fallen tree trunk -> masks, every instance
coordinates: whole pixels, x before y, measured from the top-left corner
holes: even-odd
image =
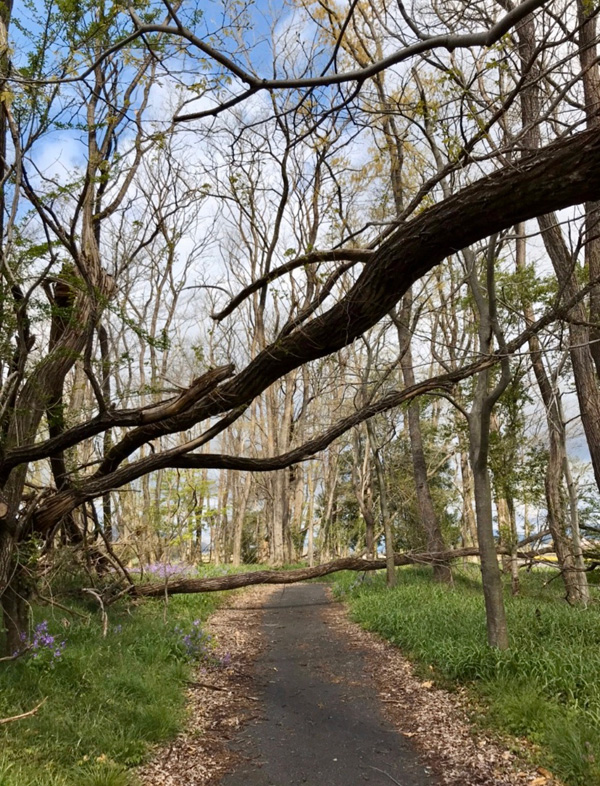
[[[331,561],[318,566],[289,570],[267,570],[194,579],[177,579],[163,583],[145,583],[128,588],[128,593],[138,597],[157,597],[166,595],[185,594],[230,590],[258,584],[290,584],[321,577],[344,570],[363,572],[385,569],[386,565],[385,559],[370,560],[359,557],[349,557]],[[441,552],[417,553],[395,553],[394,560],[396,566],[446,564],[451,560],[475,556],[479,556],[479,550],[474,547]],[[532,552],[518,551],[517,557],[530,560],[537,556],[551,552],[553,548],[549,547]],[[510,554],[510,550],[500,547],[497,554]]]

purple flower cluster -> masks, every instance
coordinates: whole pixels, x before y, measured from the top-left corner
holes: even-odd
[[[193,660],[204,663],[210,663],[214,662],[214,657],[212,653],[213,643],[213,639],[209,634],[202,630],[200,620],[195,620],[188,632],[179,626],[175,628],[175,633],[179,638],[187,657]]]
[[[164,580],[175,576],[180,577],[195,575],[195,570],[193,566],[187,565],[184,563],[156,562],[144,566],[143,571]]]
[[[30,651],[32,660],[37,661],[52,668],[62,657],[66,645],[65,641],[58,642],[55,637],[48,632],[48,622],[45,620],[37,624],[29,641],[25,633],[21,634],[21,640],[23,644],[23,650]]]

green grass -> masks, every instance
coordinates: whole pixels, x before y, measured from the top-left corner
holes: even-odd
[[[559,581],[544,587],[549,574],[545,572],[524,576],[523,596],[515,598],[505,595],[512,648],[505,652],[490,649],[485,643],[485,616],[477,572],[468,569],[456,573],[455,588],[435,585],[427,569],[402,569],[399,573],[399,587],[388,591],[381,576],[373,580],[357,581],[356,574],[339,574],[334,581],[335,592],[348,601],[353,618],[366,628],[376,632],[398,646],[421,667],[434,670],[439,680],[445,685],[468,684],[480,700],[486,723],[514,735],[525,736],[540,747],[540,758],[543,764],[573,786],[600,786],[600,608],[596,603],[586,610],[570,608],[560,597],[561,587]]]
[[[50,633],[66,643],[63,657],[53,666],[25,657],[13,662],[0,664],[0,719],[29,710],[46,697],[46,701],[35,717],[0,726],[0,786],[132,786],[136,780],[129,769],[142,761],[150,745],[176,735],[185,719],[185,685],[192,669],[174,627],[189,629],[194,620],[206,618],[223,596],[216,593],[172,597],[166,608],[163,601],[147,601],[139,605],[124,604],[110,608],[108,634],[104,639],[99,615],[89,607],[91,614],[89,622],[70,617],[61,610],[47,608],[34,610],[37,620],[48,619]]]

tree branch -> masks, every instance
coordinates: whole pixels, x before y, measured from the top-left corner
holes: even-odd
[[[214,320],[220,321],[231,313],[246,299],[252,294],[278,278],[300,267],[310,264],[314,264],[329,261],[340,261],[365,262],[372,256],[373,252],[365,249],[338,249],[330,251],[320,251],[307,254],[296,258],[272,270],[254,281],[233,298],[224,309],[211,315]]]
[[[448,256],[498,231],[534,217],[600,197],[600,129],[591,129],[554,143],[476,182],[399,226],[377,249],[348,293],[330,309],[304,325],[302,329],[278,339],[263,350],[238,374],[180,414],[130,433],[103,464],[96,477],[116,470],[118,464],[149,440],[192,427],[202,421],[248,403],[282,376],[310,361],[326,356],[349,344],[383,318],[413,284]]]
[[[432,36],[423,36],[420,40],[362,68],[340,73],[332,73],[314,77],[279,79],[262,79],[246,71],[233,61],[207,44],[186,28],[175,28],[164,25],[145,25],[138,20],[138,31],[146,33],[168,33],[182,37],[247,85],[248,89],[227,103],[235,105],[248,96],[249,93],[264,90],[311,88],[355,82],[361,84],[368,79],[419,54],[436,49],[445,49],[450,52],[458,48],[481,47],[490,47],[524,18],[545,4],[546,0],[526,0],[508,13],[488,30],[461,35],[451,34]],[[209,117],[224,111],[225,107],[218,106],[212,109],[174,116],[174,122],[184,122]]]
[[[401,391],[392,391],[382,398],[363,407],[347,417],[342,419],[326,432],[296,448],[281,455],[262,459],[206,453],[200,454],[188,453],[195,447],[206,442],[233,422],[242,414],[246,405],[240,405],[199,438],[176,448],[142,458],[104,476],[97,475],[76,487],[60,492],[42,504],[36,515],[36,526],[42,532],[47,531],[56,521],[79,505],[102,494],[131,482],[153,471],[166,468],[192,468],[230,469],[244,471],[265,472],[283,469],[311,457],[321,451],[349,429],[377,414],[391,409],[420,395],[451,387],[461,380],[503,361],[506,353],[513,353],[528,341],[531,336],[571,309],[575,303],[581,301],[599,282],[593,281],[576,293],[568,302],[553,308],[506,345],[504,354],[498,352],[482,358],[460,369],[423,381]]]
[[[277,570],[270,570],[194,579],[178,579],[173,581],[149,583],[137,585],[129,591],[137,597],[158,597],[166,595],[186,594],[221,591],[262,584],[290,584],[321,577],[345,570],[363,572],[386,569],[386,559],[365,559],[361,557],[348,557],[331,561],[318,566],[283,571]],[[479,556],[479,550],[474,547],[436,552],[417,553],[413,552],[394,554],[394,566],[447,564],[450,560]],[[522,559],[532,559],[538,556],[540,552],[521,552],[516,555]],[[510,550],[504,547],[498,547],[497,554],[510,554]],[[105,603],[110,604],[109,598]]]
[[[66,430],[56,437],[35,444],[25,445],[7,451],[4,459],[0,464],[1,471],[5,473],[20,464],[47,458],[76,445],[111,428],[132,426],[137,427],[148,426],[179,414],[200,398],[204,396],[225,379],[233,374],[234,368],[233,363],[210,370],[192,382],[191,386],[180,393],[177,397],[142,408],[126,410],[108,410],[85,422]]]

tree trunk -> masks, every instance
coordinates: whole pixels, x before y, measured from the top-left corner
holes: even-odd
[[[565,518],[565,501],[563,487],[563,455],[562,444],[551,434],[549,454],[546,477],[546,493],[549,509],[548,523],[566,591],[566,599],[570,604],[587,603],[589,595],[585,573],[579,570],[571,543],[566,533]]]
[[[472,471],[470,466],[468,452],[465,450],[461,450],[460,455],[461,478],[462,488],[462,519],[463,541],[465,546],[474,546],[477,542],[477,528],[476,519],[474,511],[474,501],[473,478]]]
[[[367,424],[376,472],[379,494],[381,516],[384,530],[386,563],[386,581],[389,588],[396,587],[397,581],[394,558],[394,550],[393,533],[390,513],[387,498],[387,492],[385,472],[379,449],[376,445],[375,441],[373,421],[369,420]]]
[[[314,470],[312,466],[308,473],[307,487],[308,501],[307,521],[308,537],[307,547],[309,568],[314,566],[314,523],[313,519],[314,515]]]
[[[365,523],[365,551],[367,555],[374,558],[376,553],[375,534],[375,517],[373,509],[371,474],[371,454],[368,430],[364,428],[365,439],[361,441],[359,428],[354,428],[353,435],[354,460],[352,463],[351,474],[354,491],[361,514]]]
[[[234,566],[238,566],[242,564],[242,541],[245,518],[252,485],[252,477],[251,473],[246,473],[244,484],[240,497],[237,501],[237,505],[234,514],[234,533],[232,562]]]
[[[519,568],[517,554],[518,535],[515,511],[514,499],[510,496],[507,500],[509,514],[511,538],[510,571],[511,569],[511,588],[513,596],[519,595],[520,590],[520,583]]]
[[[229,590],[247,586],[262,584],[290,584],[320,577],[344,570],[350,570],[362,572],[385,569],[387,565],[384,559],[369,560],[358,557],[348,557],[309,568],[304,568],[289,570],[268,570],[228,574],[206,578],[186,579],[174,579],[168,582],[157,582],[133,585],[129,589],[130,595],[142,597],[160,597],[165,595],[196,593]],[[476,548],[450,550],[444,553],[401,553],[394,555],[394,564],[398,567],[413,565],[434,564],[439,561],[445,563],[453,559],[461,559],[478,556],[480,551]],[[521,552],[521,556],[529,559],[539,555],[539,551],[533,552]],[[105,598],[108,603],[114,602],[119,595]]]
[[[286,499],[285,492],[285,471],[272,473],[271,486],[270,517],[270,524],[269,528],[271,549],[270,550],[271,562],[278,567],[285,563],[285,547],[284,532]]]
[[[585,605],[589,604],[590,596],[585,563],[583,556],[580,532],[578,508],[578,499],[577,492],[571,471],[570,463],[565,450],[563,453],[563,470],[568,492],[571,536],[573,553],[579,586],[579,590],[581,602]]]
[[[302,525],[304,506],[304,492],[305,488],[303,467],[299,464],[289,469],[290,475],[290,486],[292,506],[290,511],[288,532],[289,546],[290,551],[288,557],[288,562],[293,563],[298,557],[296,543],[298,544],[299,554],[301,555],[303,551],[303,545],[300,541],[300,537],[302,532]]]
[[[24,642],[23,637],[27,629],[28,619],[28,605],[19,591],[19,583],[13,576],[10,585],[6,587],[0,598],[5,636],[3,652],[5,656],[11,656],[23,648]]]
[[[548,464],[546,470],[545,488],[548,513],[548,526],[552,536],[569,603],[576,603],[589,597],[586,574],[581,570],[581,575],[574,575],[573,568],[575,561],[566,531],[562,485],[566,459],[566,434],[560,401],[559,391],[553,385],[544,365],[542,349],[538,338],[535,334],[529,341],[532,366],[546,413],[549,442]],[[516,267],[518,272],[526,269],[525,251],[525,227],[519,224],[516,228],[517,240]],[[534,320],[532,304],[523,298],[522,303],[526,323],[531,325]],[[587,374],[594,372],[590,361],[584,364],[587,368]]]
[[[428,551],[443,552],[445,546],[441,529],[434,507],[430,490],[421,428],[419,401],[414,401],[409,406],[407,412],[410,443],[417,504],[421,526],[425,535]],[[398,333],[403,378],[405,387],[409,387],[415,384],[415,379],[411,345],[410,321],[412,312],[412,290],[409,290],[403,299],[400,314],[393,317]],[[452,576],[450,565],[435,565],[433,569],[434,579],[439,582],[452,583]]]
[[[111,390],[110,377],[111,371],[110,350],[108,338],[108,334],[103,324],[98,325],[98,336],[101,354],[102,376],[101,382],[105,405],[110,406],[111,398]],[[103,520],[103,529],[106,537],[110,542],[117,533],[113,533],[113,510],[111,492],[106,492],[102,498]],[[112,447],[112,431],[107,429],[103,437],[103,458],[106,459]]]
[[[0,529],[0,608],[2,612],[2,620],[4,632],[4,645],[0,650],[0,654],[10,656],[22,648],[23,644],[21,636],[26,633],[28,618],[28,606],[23,595],[19,580],[20,572],[15,556],[16,547],[15,543],[14,528],[10,523],[3,521],[4,529]]]
[[[493,530],[492,501],[491,488],[487,463],[487,455],[475,446],[472,451],[472,463],[476,507],[477,529],[481,566],[482,581],[486,612],[487,637],[489,646],[507,650],[509,645],[507,624],[505,613],[501,575],[499,567]],[[473,418],[473,444],[479,443],[479,433],[481,426],[477,418]]]
[[[492,500],[490,476],[488,464],[490,430],[493,407],[509,383],[511,374],[508,359],[505,354],[501,364],[502,370],[500,379],[494,388],[490,391],[490,370],[486,369],[478,374],[471,411],[468,415],[470,458],[474,481],[478,541],[480,553],[482,581],[486,612],[488,644],[499,649],[507,649],[509,645],[501,576],[496,551],[493,528]],[[486,262],[486,285],[485,290],[480,283],[475,254],[469,248],[463,251],[467,267],[468,280],[478,312],[479,351],[483,356],[490,353],[494,336],[502,348],[504,339],[497,321],[494,274],[496,247],[496,237],[492,237],[489,243]]]

